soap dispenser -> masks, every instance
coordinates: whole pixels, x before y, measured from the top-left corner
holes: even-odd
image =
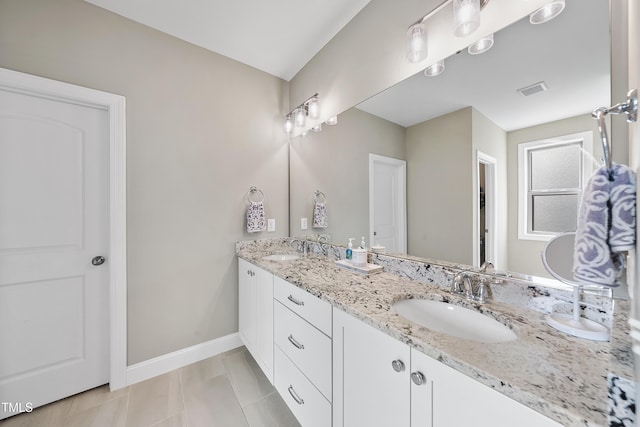
[[[362,249],[366,249],[365,237],[363,235],[361,238],[360,248]]]
[[[353,243],[354,238],[349,238],[349,241],[348,246],[346,250],[346,258],[347,260],[351,260],[352,259],[352,255]]]

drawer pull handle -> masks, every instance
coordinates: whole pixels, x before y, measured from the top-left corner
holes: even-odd
[[[304,349],[304,345],[300,343],[291,335],[289,335],[288,339],[291,344],[297,348],[301,350]]]
[[[288,390],[293,399],[300,405],[304,404],[304,400],[299,397],[293,388],[293,387],[291,384],[288,388]]]
[[[404,371],[405,367],[404,363],[400,360],[398,359],[393,361],[392,362],[392,367],[395,372],[400,372]]]
[[[289,300],[295,304],[300,306],[304,306],[304,301],[302,301],[298,300],[291,295],[288,296],[288,300]]]

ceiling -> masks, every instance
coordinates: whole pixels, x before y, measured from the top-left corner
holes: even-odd
[[[508,131],[590,112],[596,107],[610,104],[610,59],[609,0],[566,0],[566,8],[560,16],[546,24],[532,25],[525,18],[496,34],[494,47],[482,55],[470,55],[465,51],[446,59],[446,72],[436,77],[425,77],[421,72],[361,104],[357,108],[407,127],[471,105],[502,128]],[[371,0],[235,0],[231,1],[211,0],[84,0],[130,19],[241,62],[288,81]],[[518,93],[518,89],[544,80],[549,90],[525,98]]]
[[[471,55],[464,51],[447,59],[445,73],[435,77],[427,77],[419,73],[359,105],[357,108],[407,127],[471,105],[503,129],[509,131],[590,112],[597,107],[610,105],[610,53],[609,0],[566,0],[566,7],[562,14],[548,23],[532,26],[526,17],[496,34],[494,46],[484,54]],[[548,87],[547,91],[524,97],[516,90],[544,80]]]
[[[198,0],[84,0],[132,20],[233,59],[288,81],[367,4],[370,0]]]

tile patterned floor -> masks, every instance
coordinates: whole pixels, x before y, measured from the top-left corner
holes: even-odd
[[[22,414],[0,421],[0,427],[300,427],[298,423],[276,391],[262,372],[245,347],[236,349],[111,393],[105,385],[36,409],[32,412]]]

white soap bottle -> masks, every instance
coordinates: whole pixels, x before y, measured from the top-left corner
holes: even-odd
[[[365,237],[363,235],[361,238],[360,248],[362,249],[366,249]]]

